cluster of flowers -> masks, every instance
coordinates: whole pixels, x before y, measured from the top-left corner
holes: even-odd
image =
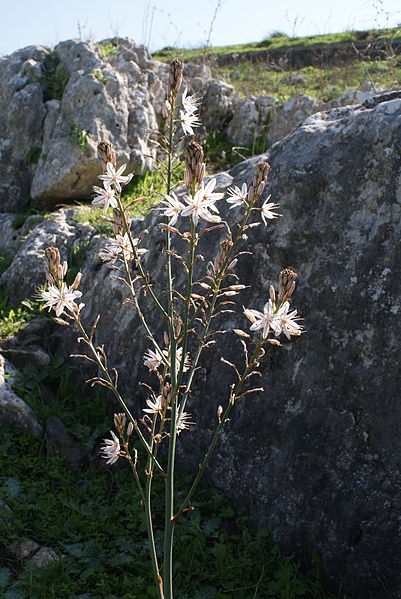
[[[215,192],[216,183],[216,179],[214,178],[208,181],[206,185],[202,182],[201,187],[192,195],[185,194],[183,198],[186,204],[182,203],[174,192],[169,195],[165,195],[164,200],[160,201],[163,206],[159,209],[163,211],[163,215],[169,218],[169,226],[175,226],[179,216],[186,217],[191,217],[193,223],[196,227],[200,219],[210,222],[219,223],[221,220],[216,202],[224,197],[224,193]],[[232,204],[231,208],[242,206],[248,207],[248,192],[246,183],[244,183],[241,190],[237,187],[227,188],[228,195],[227,202]],[[272,211],[279,206],[269,201],[270,195],[260,208],[261,216],[265,225],[267,225],[267,219],[273,219],[281,215]]]
[[[66,309],[72,315],[78,315],[84,306],[83,302],[77,305],[75,300],[81,297],[82,293],[78,289],[82,277],[82,273],[78,272],[72,285],[68,286],[64,279],[67,273],[68,265],[65,260],[62,264],[58,248],[52,247],[48,247],[45,251],[46,260],[49,268],[46,272],[46,278],[48,282],[48,288],[39,292],[39,298],[45,302],[43,307],[55,311],[56,317],[55,319],[58,324],[66,325],[70,324],[61,319],[60,316],[64,314]]]
[[[253,331],[261,330],[263,339],[267,339],[270,331],[273,331],[276,337],[283,334],[289,339],[293,336],[297,336],[301,335],[303,331],[303,327],[297,322],[300,318],[297,314],[297,310],[290,311],[290,305],[289,300],[295,289],[295,280],[297,276],[295,272],[290,269],[286,269],[280,272],[278,297],[276,302],[276,292],[273,286],[270,286],[270,297],[268,301],[264,306],[263,312],[252,309],[244,309],[244,314],[252,323],[250,330]]]

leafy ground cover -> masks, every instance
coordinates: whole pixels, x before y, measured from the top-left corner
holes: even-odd
[[[99,444],[108,431],[110,424],[110,410],[105,394],[82,387],[74,370],[58,358],[48,367],[36,371],[32,366],[25,371],[16,391],[33,407],[41,421],[50,416],[60,416],[87,456],[79,471],[69,470],[63,457],[48,451],[46,440],[34,441],[4,426],[0,427],[0,496],[12,508],[8,517],[0,521],[0,596],[5,599],[139,599],[154,597],[149,560],[143,511],[137,491],[124,464],[107,467],[98,457]],[[243,515],[235,512],[220,492],[208,484],[199,492],[194,510],[177,527],[175,575],[178,599],[296,599],[335,599],[323,589],[320,567],[317,561],[307,575],[294,558],[282,556],[267,530],[254,531]],[[58,552],[60,559],[40,569],[29,562],[17,563],[10,556],[6,546],[19,537],[27,537]],[[188,486],[188,477],[183,471],[180,482],[183,489]],[[161,547],[161,532],[156,537],[159,551]],[[162,506],[156,506],[158,512],[162,523]],[[163,481],[155,479],[156,490]]]

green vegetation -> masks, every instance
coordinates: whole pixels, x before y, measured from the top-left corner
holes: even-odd
[[[109,41],[98,44],[101,55],[102,58],[106,58],[111,55],[116,55],[119,53],[119,49],[120,45],[118,40],[117,39]]]
[[[18,394],[31,405],[42,422],[50,416],[59,416],[77,440],[86,458],[78,471],[70,471],[64,457],[49,452],[45,440],[35,441],[4,426],[0,429],[0,460],[2,464],[0,483],[0,496],[11,507],[11,513],[3,521],[0,548],[0,595],[6,599],[142,599],[155,597],[148,554],[143,510],[126,462],[107,468],[97,455],[102,438],[109,434],[110,414],[105,393],[98,390],[83,388],[74,369],[57,357],[51,365],[38,370],[31,366],[26,369],[21,380],[15,387]],[[311,574],[305,575],[293,557],[282,557],[267,531],[253,531],[243,516],[234,512],[220,492],[206,484],[193,504],[197,509],[186,516],[177,526],[175,575],[177,587],[177,599],[244,599],[268,597],[272,599],[334,599],[322,587],[320,567],[316,564]],[[58,552],[63,558],[40,569],[28,562],[17,564],[6,549],[9,544],[19,537],[28,537]],[[186,489],[190,479],[181,473],[180,486]],[[161,487],[163,481],[156,476],[154,484]],[[157,514],[162,515],[162,506],[157,506]],[[156,533],[156,544],[160,546],[160,539]]]
[[[29,150],[27,156],[28,163],[34,165],[38,163],[40,157],[42,152],[42,148],[37,146],[32,146]]]
[[[72,143],[80,148],[83,153],[89,146],[89,139],[91,135],[86,129],[78,129],[76,125],[71,125],[70,132],[70,139]]]
[[[95,70],[94,73],[93,72],[95,78],[104,85],[106,85],[107,81],[107,79],[99,70]]]
[[[231,65],[218,67],[211,62],[213,76],[228,81],[240,96],[255,95],[271,95],[284,102],[296,93],[301,93],[329,101],[350,90],[358,88],[362,81],[368,80],[378,88],[389,88],[401,85],[401,60],[392,50],[391,44],[394,40],[401,38],[401,27],[392,29],[360,31],[292,38],[281,32],[274,32],[266,39],[255,43],[232,46],[207,48],[207,56],[220,55],[258,51],[264,48],[285,50],[295,46],[317,46],[341,43],[376,42],[384,42],[386,59],[381,60],[372,60],[365,58],[363,51],[355,52],[355,59],[338,66],[324,64],[323,59],[321,65],[290,70],[280,62],[269,66],[265,63],[256,63],[246,60]],[[189,61],[205,57],[205,49],[186,50],[168,47],[157,52],[152,56],[159,60],[169,60],[179,58]],[[296,81],[296,83],[291,83],[291,78]]]
[[[18,332],[19,328],[33,316],[37,310],[36,306],[30,302],[23,302],[19,307],[12,306],[9,300],[3,291],[0,288],[0,338],[13,336]],[[10,265],[12,261],[12,256],[9,254],[2,254],[0,257],[0,276]]]
[[[389,29],[362,31],[354,31],[331,34],[297,37],[290,37],[284,33],[280,32],[274,32],[267,38],[259,42],[207,48],[207,55],[225,55],[235,53],[255,51],[265,48],[274,49],[287,49],[296,46],[307,46],[331,44],[337,43],[366,41],[367,42],[390,41],[401,37],[401,28],[393,28]],[[179,48],[167,47],[153,53],[153,57],[158,60],[167,61],[173,58],[178,58],[189,61],[198,58],[204,57],[205,53],[205,48],[200,48],[191,50]]]
[[[60,58],[56,52],[52,51],[47,55],[45,62],[45,68],[43,73],[35,80],[42,84],[43,89],[44,101],[52,99],[61,100],[66,85],[67,85],[70,75],[68,71],[64,66],[60,64]]]
[[[279,71],[267,70],[265,65],[252,63],[248,61],[235,65],[213,69],[213,76],[226,80],[234,86],[235,90],[240,96],[255,95],[270,95],[284,102],[296,93],[302,93],[328,101],[335,98],[349,90],[358,88],[361,82],[367,80],[372,81],[377,88],[390,88],[401,84],[401,64],[393,58],[387,60],[366,62],[359,61],[341,66],[326,68],[320,68],[309,66],[301,69],[288,71]],[[293,75],[301,75],[304,80],[294,84],[289,84]]]

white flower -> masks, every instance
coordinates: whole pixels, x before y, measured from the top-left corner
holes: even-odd
[[[148,407],[143,409],[144,412],[150,414],[154,414],[161,413],[163,410],[163,400],[162,395],[158,395],[160,396],[155,397],[153,402],[151,399],[146,400],[146,403]]]
[[[120,444],[118,439],[114,432],[110,431],[113,438],[112,440],[104,439],[105,445],[99,450],[105,455],[101,456],[107,460],[106,464],[114,464],[118,459],[120,455]]]
[[[225,200],[232,205],[230,209],[240,206],[246,202],[247,196],[247,184],[243,183],[241,190],[238,186],[231,187],[227,189],[229,197]]]
[[[221,218],[218,214],[218,210],[215,204],[216,201],[222,198],[225,194],[213,192],[216,185],[216,179],[211,179],[205,187],[202,183],[202,187],[196,192],[194,197],[190,196],[185,196],[184,198],[187,205],[181,212],[182,216],[191,216],[195,227],[198,223],[200,218],[210,222],[220,222]],[[208,211],[211,210],[217,214],[213,215]]]
[[[123,164],[116,172],[115,168],[111,162],[108,162],[106,168],[107,174],[103,175],[99,175],[98,178],[102,180],[106,189],[114,185],[117,191],[120,193],[122,189],[121,185],[127,185],[131,180],[134,174],[130,174],[125,176],[122,175],[127,165]]]
[[[42,299],[46,302],[43,307],[49,307],[49,311],[53,308],[56,313],[57,318],[67,309],[72,312],[76,309],[75,300],[83,295],[80,291],[73,289],[73,286],[69,287],[64,281],[59,289],[53,285],[49,286],[48,290],[42,291],[40,295]]]
[[[272,212],[273,209],[278,208],[278,205],[273,203],[268,203],[270,196],[265,200],[265,201],[261,208],[261,213],[262,219],[265,225],[267,225],[267,223],[266,219],[272,219],[276,218],[282,215],[275,212]]]
[[[113,208],[117,207],[117,201],[114,190],[108,187],[106,188],[101,188],[97,186],[93,186],[93,189],[97,195],[91,203],[95,205],[99,205],[104,208],[105,211],[107,211],[110,205]]]
[[[273,330],[275,331],[275,335],[278,336],[283,333],[290,340],[291,335],[298,336],[302,334],[303,328],[296,321],[300,318],[297,314],[297,310],[293,310],[292,312],[288,313],[290,305],[287,300],[280,308],[276,313],[274,320],[271,325]]]
[[[124,236],[118,235],[107,245],[105,249],[99,252],[99,256],[104,260],[109,260],[117,258],[119,254],[122,254],[123,258],[130,259],[133,253],[130,239],[127,233],[125,233]],[[138,238],[133,238],[132,241],[135,248],[138,256],[142,255],[148,251],[147,249],[137,247],[139,240]]]
[[[150,349],[149,349],[145,355],[144,356],[144,365],[148,367],[151,370],[157,370],[158,368],[161,364],[163,359],[158,350],[154,351]]]
[[[197,99],[196,94],[194,94],[190,96],[187,95],[187,88],[185,88],[185,89],[182,96],[182,105],[184,109],[184,111],[188,114],[194,114],[198,109],[198,105],[199,103]]]
[[[176,426],[177,435],[178,435],[184,430],[189,430],[190,426],[195,424],[194,422],[190,422],[189,419],[191,418],[191,414],[184,412],[182,412],[181,416],[178,418]]]
[[[162,204],[168,208],[160,207],[159,210],[164,210],[163,215],[169,217],[171,217],[168,225],[174,226],[177,221],[178,217],[181,213],[184,208],[184,204],[181,203],[174,192],[172,192],[171,195],[165,195],[164,200],[161,201],[161,205]]]
[[[265,304],[264,308],[263,313],[256,310],[250,309],[243,310],[246,316],[253,324],[250,328],[251,331],[262,329],[262,334],[263,338],[267,338],[270,328],[273,328],[273,323],[276,316],[274,312],[276,308],[274,304],[270,298],[269,301]]]
[[[157,349],[154,351],[149,349],[144,356],[144,365],[148,367],[151,370],[157,370],[162,363],[169,362],[169,353],[167,349],[162,350],[162,356]],[[176,351],[176,372],[178,372],[180,367],[182,356],[183,348],[179,347]],[[185,357],[183,368],[183,372],[187,371],[190,365],[189,357],[188,352]]]
[[[197,116],[193,114],[188,112],[184,114],[184,111],[180,110],[180,120],[184,133],[190,135],[194,135],[193,127],[197,127],[201,124]]]

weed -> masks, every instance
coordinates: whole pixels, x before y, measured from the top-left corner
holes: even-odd
[[[12,306],[8,298],[2,289],[0,287],[0,338],[5,337],[10,337],[16,334],[21,326],[30,319],[38,312],[39,306],[33,302],[25,301],[19,306]],[[10,254],[2,254],[0,257],[0,276],[11,265],[13,258]]]
[[[106,85],[107,81],[107,79],[99,70],[95,70],[94,73],[93,72],[95,78],[104,85]]]
[[[42,148],[37,146],[32,146],[29,150],[27,156],[27,160],[29,164],[34,165],[38,163],[40,157],[42,152]]]
[[[245,147],[233,147],[227,139],[226,135],[220,129],[209,133],[206,138],[204,146],[205,156],[209,169],[213,172],[217,172],[220,170],[226,170],[228,166],[230,167],[251,156],[251,148]]]
[[[86,151],[89,146],[89,139],[91,135],[86,129],[78,129],[76,125],[71,125],[70,132],[70,140],[72,143],[80,148],[82,152]]]
[[[43,89],[44,101],[47,101],[53,99],[61,100],[65,88],[69,80],[70,75],[66,67],[60,64],[60,58],[55,50],[47,55],[44,65],[44,72],[35,80],[42,84]]]
[[[117,55],[119,52],[120,45],[117,39],[109,41],[106,41],[98,44],[99,48],[102,58],[106,58],[111,55]]]

